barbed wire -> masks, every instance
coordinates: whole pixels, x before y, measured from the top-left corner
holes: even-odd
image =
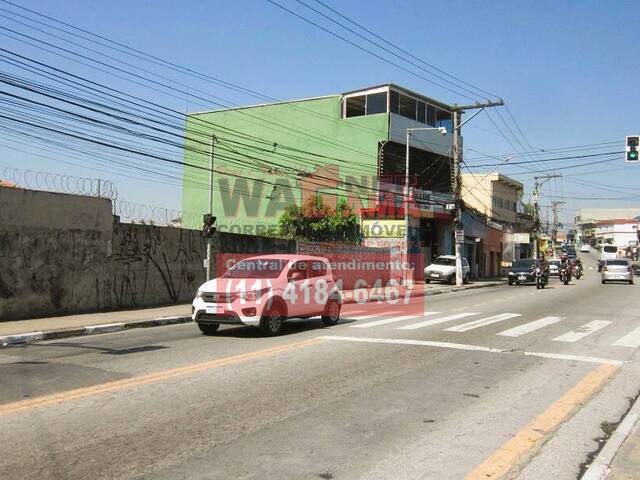
[[[116,200],[118,196],[117,189],[114,183],[108,180],[47,172],[35,170],[29,170],[12,167],[0,166],[0,179],[12,183],[21,188],[96,197]]]
[[[113,200],[114,214],[124,219],[139,223],[146,223],[160,225],[171,225],[175,226],[190,225],[196,225],[202,222],[202,213],[188,212],[176,209],[155,206],[132,202],[123,199]]]

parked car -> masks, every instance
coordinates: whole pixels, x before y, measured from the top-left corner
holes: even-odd
[[[455,256],[451,255],[442,255],[437,257],[431,265],[425,267],[424,272],[425,283],[429,283],[432,281],[439,281],[454,284],[456,280],[456,263]],[[470,274],[470,268],[466,258],[462,257],[462,274],[464,283],[468,282]]]
[[[634,284],[633,271],[631,265],[627,259],[606,259],[601,269],[602,273],[601,282],[603,284],[610,281],[620,281],[627,282],[630,284]]]
[[[536,259],[521,259],[513,262],[511,267],[508,272],[508,285],[513,285],[514,284],[519,285],[523,283],[535,282],[536,278],[534,273],[533,268],[536,263]]]
[[[589,253],[590,251],[590,246],[587,244],[583,244],[580,248],[580,252],[585,253]]]
[[[277,335],[281,330],[283,322],[289,318],[305,318],[320,316],[326,325],[334,325],[339,321],[341,298],[329,261],[323,257],[287,254],[276,254],[247,258],[238,262],[221,276],[204,283],[198,290],[192,305],[192,318],[204,334],[214,334],[221,324],[245,325],[259,327],[265,335]]]

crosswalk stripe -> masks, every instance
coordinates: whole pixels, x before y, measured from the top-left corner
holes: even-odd
[[[499,314],[459,325],[445,329],[445,331],[460,332],[464,332],[489,325],[520,316],[523,314],[515,313],[502,313],[504,314]]]
[[[450,321],[468,317],[474,315],[479,314],[475,312],[467,312],[463,313],[455,314],[435,319],[400,327],[397,329],[404,330],[412,330],[420,328],[434,325]]]
[[[606,327],[612,323],[611,321],[595,320],[579,327],[576,331],[571,331],[557,337],[552,340],[554,341],[567,342],[571,343],[576,342],[587,336],[600,330]]]
[[[376,318],[380,318],[381,316],[390,317],[395,316],[393,315],[398,315],[403,312],[383,312],[379,313],[366,315],[357,315],[353,316],[349,314],[347,314],[343,317],[344,319],[355,320],[366,320]],[[416,316],[415,314],[414,317]]]
[[[369,322],[349,326],[352,328],[368,328],[385,325],[393,323],[410,319],[414,319],[421,318],[425,316],[437,314],[441,312],[426,312],[421,315],[409,315],[386,319]]]
[[[550,317],[545,317],[538,320],[521,325],[498,333],[497,335],[511,337],[518,337],[532,332],[550,325],[554,324],[563,320],[565,318],[561,317],[549,316]]]
[[[640,326],[628,334],[621,338],[612,345],[616,346],[620,346],[632,348],[636,348],[640,347]]]

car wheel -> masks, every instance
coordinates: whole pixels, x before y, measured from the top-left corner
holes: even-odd
[[[328,326],[335,325],[338,323],[340,314],[340,305],[336,299],[332,299],[327,302],[322,318],[323,323]]]
[[[220,325],[218,324],[200,324],[199,322],[198,327],[204,335],[214,335],[218,330]]]
[[[277,335],[281,332],[284,321],[284,317],[281,311],[281,309],[276,306],[272,306],[268,311],[264,313],[260,321],[259,327],[261,331],[264,335],[271,336]]]
[[[605,280],[601,280],[601,284],[605,284]]]
[[[630,285],[633,285],[634,283],[633,279],[632,281],[631,279],[629,282]]]
[[[428,284],[432,281],[430,279],[426,279],[425,277],[425,283]]]

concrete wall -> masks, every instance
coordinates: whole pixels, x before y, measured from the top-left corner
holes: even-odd
[[[189,301],[204,277],[202,262],[204,245],[200,232],[163,227],[124,224],[114,221],[109,200],[88,197],[18,189],[0,189],[0,320],[139,307]]]
[[[200,231],[156,226],[120,223],[111,213],[111,202],[104,199],[28,190],[0,188],[0,321],[6,320],[162,305],[191,301],[196,290],[205,278],[203,263],[207,248]],[[261,252],[295,252],[295,242],[275,239],[222,233],[214,240],[214,253],[222,251],[249,254]]]

